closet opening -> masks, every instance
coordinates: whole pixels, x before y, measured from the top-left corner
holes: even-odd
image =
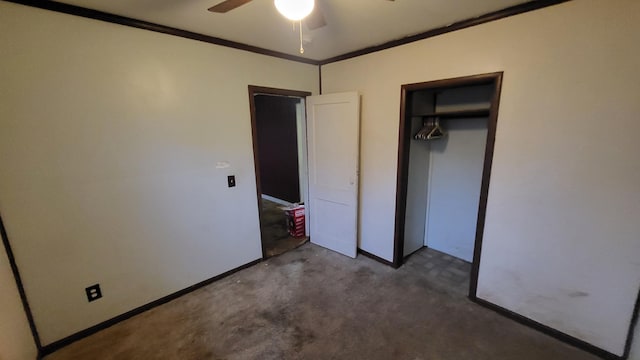
[[[502,72],[403,85],[401,95],[394,246],[394,266],[399,267],[406,261],[416,263],[421,271],[426,271],[429,278],[454,291],[475,299],[494,144],[502,78]]]
[[[249,94],[257,194],[263,258],[272,257],[293,249],[308,241],[308,221],[306,221],[304,204],[308,194],[305,100],[312,93],[299,91],[253,86],[249,86]]]

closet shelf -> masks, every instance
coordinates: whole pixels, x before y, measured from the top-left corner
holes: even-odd
[[[421,113],[411,115],[417,117],[428,117],[451,118],[458,118],[481,117],[487,117],[490,113],[490,109],[474,109],[472,110],[450,111],[437,112],[429,113]]]

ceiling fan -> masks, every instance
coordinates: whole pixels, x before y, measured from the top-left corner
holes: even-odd
[[[305,24],[309,30],[314,30],[323,27],[327,25],[325,18],[320,8],[314,4],[316,0],[274,0],[274,4],[277,10],[285,17],[299,23],[300,39],[300,54],[304,53],[303,43],[302,24],[303,18]],[[213,6],[207,10],[217,13],[226,13],[243,5],[253,0],[224,0]],[[389,1],[396,1],[394,0],[386,0]]]
[[[314,30],[326,26],[327,23],[321,10],[318,6],[314,6],[313,11],[307,16],[304,19],[305,24],[309,30]],[[225,0],[207,9],[210,11],[217,13],[225,13],[237,8],[253,0]]]

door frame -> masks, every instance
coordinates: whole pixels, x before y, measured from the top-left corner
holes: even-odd
[[[256,109],[254,95],[270,95],[277,96],[298,97],[302,99],[306,107],[306,97],[312,95],[312,93],[307,91],[303,91],[283,89],[259,86],[252,85],[248,85],[248,90],[250,110],[252,141],[256,187],[256,191],[258,208],[259,224],[262,225],[262,215],[261,211],[262,207],[262,196],[260,176],[259,161],[258,163],[259,155],[257,134],[257,126]],[[262,253],[262,258],[265,259],[266,255],[264,244],[262,240],[262,232],[260,232],[260,238]],[[305,124],[306,122],[306,113],[305,115]]]
[[[408,96],[411,92],[421,90],[437,90],[464,86],[483,85],[493,84],[495,88],[490,104],[487,135],[478,212],[473,256],[469,290],[469,298],[475,301],[476,297],[480,262],[490,177],[493,157],[503,72],[490,73],[402,85],[401,90],[398,155],[397,182],[394,239],[394,248],[393,265],[396,269],[404,263],[404,233],[407,197],[409,156],[411,133],[411,126],[410,115],[406,110],[408,103]]]

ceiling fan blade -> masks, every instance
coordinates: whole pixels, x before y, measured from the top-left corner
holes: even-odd
[[[305,23],[307,27],[309,30],[313,30],[326,26],[327,24],[322,11],[318,5],[317,3],[311,14],[305,19]]]
[[[225,13],[236,8],[241,6],[253,0],[225,0],[209,8],[208,10],[212,12],[221,13]]]

